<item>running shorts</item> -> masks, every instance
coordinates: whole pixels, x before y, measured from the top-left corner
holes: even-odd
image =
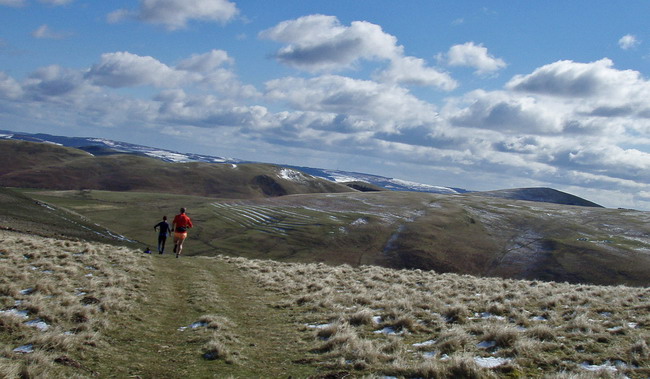
[[[184,240],[187,236],[187,232],[175,232],[174,237],[177,239]]]

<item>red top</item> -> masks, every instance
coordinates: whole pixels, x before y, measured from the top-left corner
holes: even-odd
[[[176,215],[173,221],[173,224],[177,227],[185,227],[185,228],[189,227],[193,227],[191,220],[186,214],[182,213],[177,215]]]

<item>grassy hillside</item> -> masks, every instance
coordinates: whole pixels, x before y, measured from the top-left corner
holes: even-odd
[[[148,255],[112,246],[29,236],[18,232],[0,231],[3,247],[0,256],[0,376],[8,378],[135,377],[334,378],[348,377],[511,378],[647,378],[650,373],[650,293],[644,288],[592,286],[483,278],[412,270],[398,270],[369,266],[329,266],[322,264],[293,264],[225,257],[185,257],[176,259],[169,255]]]
[[[17,141],[0,141],[0,160],[9,163],[0,169],[0,186],[9,187],[23,187],[64,190],[94,189],[116,191],[139,191],[206,196],[217,196],[231,198],[251,198],[279,196],[300,193],[349,192],[354,190],[346,186],[310,176],[299,172],[265,164],[247,164],[173,163],[164,162],[156,159],[131,155],[122,155],[94,156],[80,150],[48,144]]]
[[[124,192],[84,191],[43,192],[28,194],[43,202],[75,212],[145,245],[154,246],[157,238],[152,226],[164,215],[171,217],[184,205],[196,224],[186,244],[186,253],[192,255],[214,255],[219,254],[293,262],[318,262],[357,265],[370,264],[396,268],[414,268],[474,275],[601,284],[649,285],[650,255],[650,215],[645,212],[587,207],[579,207],[484,197],[479,194],[452,195],[394,192],[296,195],[265,199],[240,200]]]

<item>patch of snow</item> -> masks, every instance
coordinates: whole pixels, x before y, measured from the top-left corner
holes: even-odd
[[[26,288],[28,289],[24,289],[20,291],[19,290],[20,294],[27,295],[28,295],[34,292],[36,290],[33,288]]]
[[[322,324],[304,324],[309,328],[318,329],[322,329],[328,327],[332,325],[331,323],[326,323]]]
[[[378,324],[382,322],[383,320],[381,316],[373,316],[372,319],[374,323]]]
[[[41,331],[46,331],[49,329],[49,325],[41,319],[34,319],[36,320],[32,320],[25,322],[25,325],[35,327]]]
[[[426,341],[412,344],[412,346],[417,347],[430,346],[435,344],[436,342],[436,340],[428,340]]]
[[[437,352],[436,351],[433,351],[429,352],[423,352],[422,355],[425,358],[434,358],[437,354]]]
[[[608,361],[607,361],[601,365],[594,365],[587,362],[583,362],[580,366],[581,368],[585,370],[594,372],[603,370],[613,372],[617,372],[619,367],[625,366],[625,365],[622,361],[618,361],[614,364]]]
[[[29,318],[29,312],[25,310],[20,310],[13,308],[12,309],[6,310],[1,310],[0,313],[3,313],[17,316],[18,317],[25,319]]]
[[[364,218],[358,218],[358,219],[352,222],[351,225],[353,226],[357,226],[364,225],[368,223],[368,220]]]
[[[475,313],[474,318],[488,319],[505,320],[505,317],[503,316],[494,315],[488,312],[484,312],[480,313]]]
[[[13,349],[13,352],[27,354],[35,352],[32,344],[27,344],[29,345],[24,345]]]
[[[474,359],[475,363],[481,367],[486,368],[492,368],[497,367],[510,361],[510,359],[494,357],[475,357]]]
[[[280,178],[296,182],[304,182],[306,179],[305,175],[298,171],[285,168],[282,168],[279,173]]]
[[[530,318],[531,320],[536,321],[547,321],[547,319],[545,317],[541,316],[534,316]]]
[[[400,331],[401,332],[396,331],[394,328],[390,327],[385,327],[382,329],[374,331],[375,334],[397,335],[400,335],[404,333]]]
[[[475,345],[479,348],[484,349],[488,349],[496,346],[497,345],[496,341],[483,341]]]
[[[151,150],[145,152],[146,155],[151,157],[178,163],[183,163],[193,161],[187,155],[168,151],[162,150]]]

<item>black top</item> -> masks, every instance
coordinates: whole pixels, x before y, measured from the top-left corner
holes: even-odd
[[[161,221],[161,222],[157,224],[154,226],[154,230],[157,228],[159,228],[159,234],[162,235],[167,235],[167,234],[170,230],[170,225],[165,221]]]

